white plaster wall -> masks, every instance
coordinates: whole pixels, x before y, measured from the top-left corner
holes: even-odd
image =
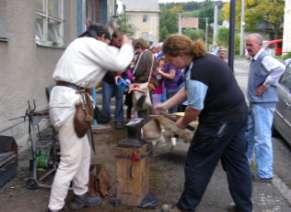
[[[285,8],[284,23],[283,40],[283,54],[286,53],[291,52],[291,25],[290,27],[291,19],[291,0],[285,0]]]
[[[153,40],[150,41],[157,42],[159,41],[159,13],[147,12],[126,12],[128,19],[129,24],[133,25],[135,30],[134,38],[138,38],[142,37],[142,33],[144,32],[148,32],[153,39]],[[148,18],[147,22],[143,22],[143,16],[147,14]]]
[[[52,75],[56,62],[61,55],[64,49],[48,48],[37,46],[34,41],[34,21],[35,17],[34,10],[34,0],[27,0],[23,1],[17,0],[7,0],[6,14],[8,31],[8,43],[0,42],[0,128],[1,131],[23,120],[20,119],[9,121],[9,119],[19,116],[24,115],[27,105],[27,100],[35,99],[39,109],[45,108],[47,104],[45,93],[45,87],[53,84]],[[76,29],[75,18],[76,8],[73,1],[65,0],[65,40],[68,44],[75,36]],[[27,148],[27,121],[0,134],[14,136],[21,150]]]

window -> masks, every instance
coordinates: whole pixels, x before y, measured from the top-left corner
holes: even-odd
[[[0,0],[0,40],[3,41],[7,41],[7,30],[6,13],[6,0]]]
[[[148,21],[148,15],[143,15],[143,21],[144,23]]]
[[[86,0],[86,18],[87,24],[91,24],[102,23],[104,24],[106,22],[107,18],[107,1],[101,0]]]
[[[288,89],[289,89],[289,92],[291,92],[291,64],[288,66],[287,67],[285,73],[283,75],[280,80],[280,84],[281,84]]]
[[[36,0],[37,4],[36,5],[36,11],[35,30],[36,28],[35,40],[37,44],[45,46],[53,46],[60,47],[64,45],[64,29],[63,31],[64,23],[64,15],[63,0]]]

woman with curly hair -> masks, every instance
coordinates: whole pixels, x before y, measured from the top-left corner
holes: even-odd
[[[178,91],[173,97],[155,108],[157,112],[170,108],[174,105],[178,104],[187,99],[188,103],[184,116],[177,120],[176,125],[180,128],[185,128],[191,122],[199,118],[199,125],[196,131],[187,154],[185,165],[185,179],[184,190],[180,198],[173,211],[194,211],[201,200],[202,196],[220,159],[227,176],[230,192],[235,204],[235,210],[238,211],[248,212],[252,211],[251,193],[252,189],[251,176],[248,162],[246,156],[246,143],[244,138],[244,134],[247,117],[247,107],[245,101],[244,96],[228,66],[216,56],[206,53],[202,40],[194,42],[189,38],[182,35],[172,35],[165,40],[163,47],[163,51],[167,61],[179,68],[185,68],[186,78],[185,86]]]

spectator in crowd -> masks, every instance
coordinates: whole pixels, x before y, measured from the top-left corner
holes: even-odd
[[[153,53],[148,49],[148,45],[146,41],[142,39],[137,39],[134,44],[135,54],[136,52],[137,57],[135,65],[133,71],[134,78],[133,79],[133,83],[143,83],[148,82],[149,78],[149,76],[153,68],[153,61],[154,63]]]
[[[181,70],[173,65],[174,64],[166,63],[163,68],[164,69],[160,69],[158,73],[165,79],[163,80],[164,86],[164,91],[166,95],[166,99],[167,99],[171,98],[179,89],[179,86],[180,84],[183,80],[183,74]],[[171,108],[169,108],[169,112],[172,113],[177,112],[178,110],[178,106],[180,105],[176,105]]]
[[[165,63],[165,59],[163,58],[162,58],[158,61],[158,65],[156,69],[154,70],[153,75],[153,80],[155,84],[155,88],[152,91],[152,99],[153,105],[155,105],[161,102],[162,98],[163,86],[163,79],[160,73],[159,73],[163,68]]]
[[[246,41],[246,48],[251,59],[248,83],[247,95],[249,102],[249,111],[247,137],[248,148],[247,151],[247,157],[251,163],[255,152],[256,170],[255,178],[264,182],[268,182],[272,180],[273,176],[273,160],[272,137],[272,132],[273,114],[275,110],[276,104],[278,101],[277,90],[276,86],[280,77],[283,73],[286,67],[280,62],[268,54],[262,46],[263,44],[263,39],[261,35],[256,33],[254,33],[247,36]]]
[[[123,101],[123,90],[118,87],[115,82],[115,77],[121,74],[117,72],[107,72],[107,73],[103,79],[102,84],[102,116],[103,117],[102,124],[109,123],[111,119],[111,107],[110,109],[111,102],[111,98],[115,96],[115,109],[114,122],[115,128],[119,129],[124,127],[124,122]],[[121,32],[115,31],[112,35],[112,39],[110,45],[114,46],[118,48],[121,48],[122,44],[123,35]]]
[[[221,46],[218,50],[217,55],[222,61],[227,62],[227,57],[226,50],[222,47]]]
[[[133,82],[130,87],[130,91],[132,91],[132,99],[134,107],[138,117],[143,116],[149,112],[149,108],[151,105],[151,101],[150,94],[149,85],[153,71],[156,67],[155,59],[153,53],[148,49],[148,45],[146,41],[142,39],[137,39],[135,42],[134,47],[137,57],[134,67],[133,72]]]
[[[177,127],[184,128],[191,122],[199,118],[199,124],[194,136],[187,154],[185,165],[185,182],[183,192],[173,211],[194,211],[200,202],[203,194],[220,159],[223,166],[228,180],[230,193],[235,203],[235,207],[236,211],[247,212],[252,212],[252,207],[251,196],[252,188],[251,175],[249,166],[245,152],[246,148],[246,144],[244,136],[247,117],[247,108],[244,96],[227,64],[220,60],[218,57],[211,54],[207,54],[202,41],[198,41],[194,42],[189,38],[183,35],[172,35],[165,40],[163,50],[167,61],[179,68],[184,68],[188,69],[186,78],[185,87],[181,88],[174,96],[156,107],[156,111],[160,111],[165,110],[187,99],[188,105],[185,111],[185,115],[176,121]]]

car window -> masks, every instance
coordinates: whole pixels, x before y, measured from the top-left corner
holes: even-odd
[[[283,75],[280,80],[280,84],[281,84],[285,87],[291,92],[291,65],[290,62],[286,69],[285,73]]]

